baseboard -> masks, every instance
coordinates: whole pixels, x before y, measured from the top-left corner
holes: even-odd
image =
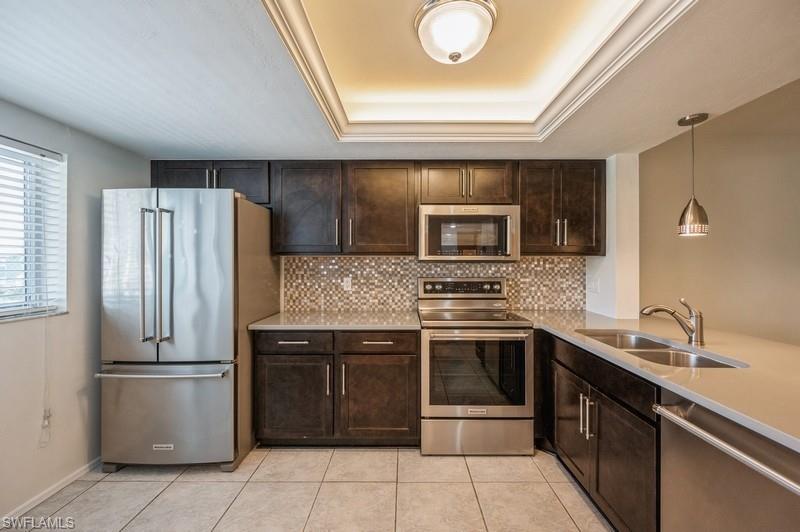
[[[89,463],[79,468],[14,509],[5,516],[9,518],[19,517],[39,504],[60,490],[64,487],[93,469],[100,463],[100,457],[97,457]]]

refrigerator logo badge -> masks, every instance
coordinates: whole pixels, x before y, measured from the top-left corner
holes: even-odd
[[[171,444],[153,444],[151,448],[155,451],[173,451],[174,449],[174,444],[169,443]]]

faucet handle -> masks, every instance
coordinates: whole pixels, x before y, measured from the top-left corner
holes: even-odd
[[[685,298],[680,298],[679,301],[682,305],[686,307],[690,314],[690,316],[693,316],[702,315],[702,312],[697,309],[688,303]]]

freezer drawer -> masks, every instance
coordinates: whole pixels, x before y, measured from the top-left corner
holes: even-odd
[[[101,380],[101,436],[102,462],[107,463],[132,464],[176,464],[226,462],[234,460],[234,364],[172,365],[153,365],[111,364],[103,366],[102,371],[95,376]]]

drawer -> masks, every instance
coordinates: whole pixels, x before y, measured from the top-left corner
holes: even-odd
[[[333,332],[292,331],[266,331],[264,332],[256,332],[255,339],[256,351],[261,354],[320,354],[333,352]]]
[[[338,353],[407,353],[416,354],[418,350],[418,332],[400,332],[396,331],[376,332],[336,331],[336,348]]]
[[[575,346],[558,338],[554,338],[554,349],[553,358],[597,389],[619,401],[632,410],[649,419],[656,421],[656,415],[652,410],[652,405],[658,401],[658,390],[657,386],[610,363],[589,352]]]

